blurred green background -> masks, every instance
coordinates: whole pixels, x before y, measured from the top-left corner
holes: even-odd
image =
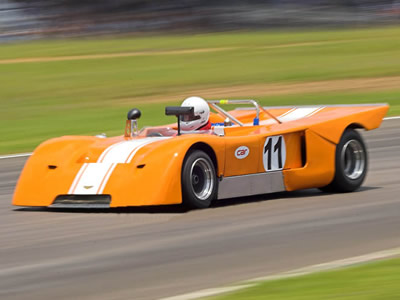
[[[104,132],[109,135],[123,134],[126,113],[132,106],[142,109],[142,117],[139,122],[140,126],[170,123],[175,120],[164,116],[164,106],[172,104],[179,105],[185,97],[195,95],[209,98],[253,98],[268,106],[277,105],[291,105],[389,102],[391,106],[390,115],[400,115],[400,26],[379,28],[306,31],[268,31],[135,37],[53,40],[5,44],[0,47],[0,139],[0,153],[10,153],[31,151],[41,142],[54,136],[77,134],[93,135]]]

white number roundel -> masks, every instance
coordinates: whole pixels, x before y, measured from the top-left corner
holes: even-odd
[[[264,144],[263,151],[263,159],[264,169],[267,171],[271,171],[282,170],[284,167],[286,159],[286,147],[284,137],[281,135],[277,136],[267,137]]]

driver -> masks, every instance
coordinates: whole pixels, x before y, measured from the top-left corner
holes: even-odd
[[[180,120],[180,126],[183,131],[206,130],[211,130],[211,123],[209,120],[210,110],[207,102],[203,98],[199,97],[190,97],[185,99],[181,105],[183,107],[194,107],[194,117],[182,116]]]

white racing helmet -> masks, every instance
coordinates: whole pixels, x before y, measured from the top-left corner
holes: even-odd
[[[194,117],[182,116],[180,120],[180,126],[183,131],[191,131],[196,130],[202,127],[208,123],[210,111],[208,104],[203,98],[199,97],[190,97],[185,99],[181,105],[183,107],[194,107]]]

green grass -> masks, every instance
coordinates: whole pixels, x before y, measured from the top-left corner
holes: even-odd
[[[397,26],[387,28],[379,28],[348,30],[312,31],[284,32],[286,31],[258,32],[216,33],[202,34],[178,35],[138,37],[109,37],[99,39],[95,38],[86,38],[62,40],[53,40],[37,42],[36,41],[5,45],[2,45],[0,49],[0,59],[4,59],[30,57],[40,57],[95,54],[128,52],[135,51],[157,50],[158,51],[178,49],[208,48],[221,47],[242,47],[247,48],[297,43],[329,41],[333,42],[356,41],[362,40],[367,41],[382,41],[382,43],[378,43],[374,46],[380,47],[380,44],[385,44],[387,40],[395,40],[399,36],[400,30]]]
[[[351,300],[395,300],[400,299],[400,259],[396,258],[381,262],[376,262],[361,266],[340,270],[312,274],[310,275],[272,281],[262,282],[254,287],[249,288],[232,293],[217,297],[206,298],[209,300],[259,300],[263,299],[274,300],[315,300],[328,299]]]
[[[130,37],[72,40],[40,41],[0,45],[0,59],[112,53],[136,51],[160,51],[182,49],[215,48],[234,47],[216,52],[143,56],[65,61],[9,64],[0,64],[0,153],[8,153],[33,150],[41,141],[51,137],[67,134],[91,134],[103,132],[110,134],[122,134],[125,115],[129,108],[136,106],[144,110],[140,125],[160,124],[173,121],[163,116],[163,97],[176,94],[184,94],[191,90],[259,83],[285,83],[354,78],[394,76],[400,76],[400,27],[389,28],[303,32],[245,32],[174,36]],[[386,90],[377,92],[353,91],[276,96],[272,97],[257,97],[264,105],[296,104],[389,102],[392,107],[389,114],[400,114],[400,86]],[[152,96],[161,101],[144,103],[143,97]],[[172,104],[178,104],[184,99],[177,99]]]

